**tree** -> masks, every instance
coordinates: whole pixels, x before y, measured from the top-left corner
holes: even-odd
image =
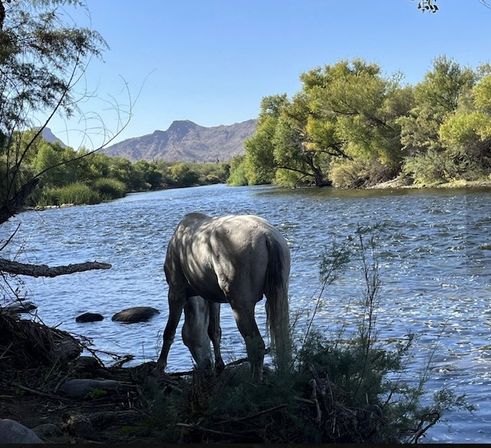
[[[471,69],[461,67],[459,64],[446,57],[439,57],[434,61],[432,70],[425,75],[424,80],[414,88],[414,98],[415,104],[408,115],[398,121],[401,127],[401,141],[409,155],[421,154],[429,150],[439,151],[443,150],[442,143],[439,139],[439,129],[445,119],[457,109],[460,99],[469,94],[475,81],[475,75]]]
[[[491,74],[482,78],[472,89],[469,102],[465,102],[452,114],[447,117],[440,127],[439,132],[440,139],[450,157],[456,165],[460,165],[461,171],[465,171],[467,176],[471,172],[476,170],[487,173],[491,167]]]
[[[39,175],[28,179],[21,179],[23,164],[31,151],[44,126],[40,127],[30,140],[25,143],[18,139],[18,131],[32,126],[32,114],[37,111],[51,110],[51,116],[59,111],[71,116],[76,109],[76,101],[72,93],[73,85],[83,69],[83,64],[86,58],[99,55],[105,44],[99,34],[91,30],[66,25],[57,7],[63,4],[78,6],[83,4],[77,0],[46,0],[40,1],[0,0],[0,155],[5,171],[7,182],[0,206],[0,224],[6,221],[18,211],[39,182]]]
[[[249,184],[260,184],[271,183],[274,178],[277,166],[274,155],[274,146],[273,141],[279,118],[283,109],[288,103],[287,96],[285,94],[270,96],[263,98],[261,102],[261,107],[256,132],[245,142],[246,154],[246,158],[244,162],[245,174]]]
[[[358,59],[352,61],[341,61],[336,64],[314,69],[301,75],[302,89],[290,102],[284,97],[267,97],[263,101],[256,134],[246,143],[246,174],[249,181],[269,181],[273,178],[277,183],[312,183],[317,186],[330,185],[329,177],[334,167],[341,165],[345,168],[351,164],[358,169],[360,163],[378,167],[373,177],[369,169],[363,182],[386,180],[399,170],[404,156],[400,140],[400,126],[397,120],[412,107],[413,96],[412,89],[400,87],[399,78],[386,79],[382,77],[378,66]],[[268,104],[276,98],[275,108],[268,108]]]
[[[40,135],[48,122],[58,112],[71,116],[76,111],[78,98],[74,96],[73,87],[85,69],[87,59],[99,55],[106,45],[101,36],[93,30],[69,25],[60,8],[64,5],[76,7],[84,6],[83,0],[0,0],[0,166],[2,174],[2,191],[0,195],[0,226],[18,212],[35,189],[43,175],[58,166],[84,158],[90,153],[77,154],[69,160],[51,160],[52,166],[43,165],[35,175],[24,168],[26,161],[36,153]],[[19,132],[33,126],[33,113],[42,111],[48,114],[46,122],[25,141],[25,133]],[[15,265],[10,260],[2,260],[1,271],[28,275],[29,269]],[[36,272],[58,274],[75,272],[72,267],[60,267],[53,271],[46,267]],[[50,149],[45,149],[44,163],[53,155]],[[83,268],[102,268],[99,264],[87,265]],[[9,239],[2,246],[2,250],[9,243]]]

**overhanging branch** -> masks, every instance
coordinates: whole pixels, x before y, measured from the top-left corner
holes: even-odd
[[[53,277],[91,270],[102,269],[109,269],[113,266],[111,264],[98,262],[97,261],[91,262],[80,263],[58,266],[51,267],[47,265],[38,265],[21,263],[0,258],[0,272],[16,275],[24,275],[34,277]]]

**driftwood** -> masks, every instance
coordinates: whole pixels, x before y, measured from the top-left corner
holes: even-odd
[[[110,269],[112,264],[97,262],[98,261],[56,266],[51,267],[47,265],[38,265],[21,263],[0,258],[0,272],[16,275],[24,275],[34,277],[53,277],[98,269]]]

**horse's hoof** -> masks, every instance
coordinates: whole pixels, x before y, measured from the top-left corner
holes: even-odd
[[[215,370],[217,374],[218,374],[222,373],[225,369],[225,363],[224,365],[223,361],[218,361],[220,362],[216,362],[215,366]]]

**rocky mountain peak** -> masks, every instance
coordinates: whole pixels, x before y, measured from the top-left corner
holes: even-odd
[[[235,155],[244,153],[244,141],[254,133],[256,126],[256,120],[249,120],[239,123],[209,127],[201,126],[189,120],[175,120],[166,131],[157,130],[150,134],[125,140],[108,147],[103,151],[108,155],[125,157],[131,160],[163,160],[171,162],[179,161],[202,162],[228,161]]]

